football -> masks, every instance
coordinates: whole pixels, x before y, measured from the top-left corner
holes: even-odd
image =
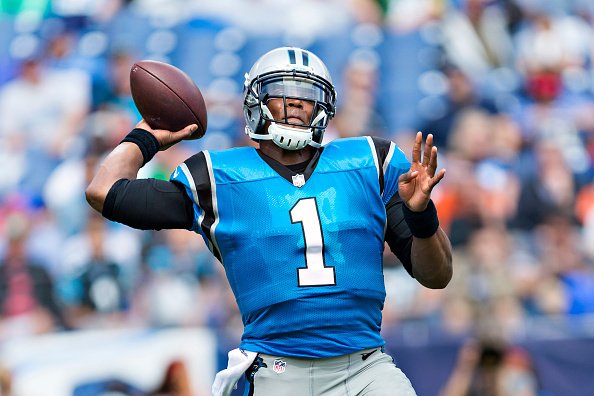
[[[130,71],[130,80],[132,97],[137,108],[144,120],[154,129],[163,129],[171,131],[178,131],[191,124],[197,124],[198,128],[188,139],[197,139],[203,136],[207,127],[207,114],[205,102],[202,93],[191,78],[184,72],[175,66],[162,62],[151,60],[142,60],[133,64]]]

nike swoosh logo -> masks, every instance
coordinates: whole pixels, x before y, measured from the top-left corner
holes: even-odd
[[[362,358],[363,362],[364,361],[368,358],[374,353],[377,352],[377,349],[374,350],[368,353],[363,353],[361,354]]]

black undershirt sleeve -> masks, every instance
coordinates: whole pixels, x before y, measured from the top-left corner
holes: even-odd
[[[405,220],[402,207],[403,203],[397,192],[391,199],[386,206],[387,218],[387,225],[385,239],[389,246],[391,251],[395,254],[409,274],[414,278],[412,271],[411,251],[413,238],[410,230]]]
[[[411,251],[413,238],[410,230],[404,218],[403,207],[403,203],[398,193],[395,194],[386,205],[387,223],[385,239],[391,250],[401,262],[408,273],[413,277],[412,268]],[[383,192],[384,186],[384,182],[383,167],[391,148],[392,142],[386,139],[377,137],[372,137],[375,148],[379,166],[379,175],[380,191]]]
[[[131,227],[144,230],[177,229],[191,229],[193,224],[193,203],[184,191],[184,186],[179,183],[155,179],[139,179],[133,180],[121,179],[116,181],[107,194],[102,213],[104,217],[110,220],[122,223]]]

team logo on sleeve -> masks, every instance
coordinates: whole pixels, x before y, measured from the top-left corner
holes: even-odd
[[[293,185],[300,188],[301,187],[305,184],[305,178],[303,174],[298,174],[293,176],[292,177],[292,181]]]
[[[280,374],[284,372],[286,368],[286,362],[280,359],[275,359],[274,362],[273,371],[277,373],[278,374]]]

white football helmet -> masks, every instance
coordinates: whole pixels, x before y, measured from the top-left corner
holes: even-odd
[[[270,51],[258,59],[249,72],[245,75],[243,108],[246,122],[245,133],[253,139],[260,140],[271,140],[280,147],[287,150],[299,150],[308,145],[315,147],[320,147],[326,126],[335,113],[336,93],[326,66],[315,54],[303,49],[291,47],[282,47]],[[295,124],[288,121],[287,116],[287,98],[296,98],[313,102],[314,106],[312,117],[307,124]],[[285,109],[285,120],[274,120],[266,102],[271,98],[283,98]],[[266,131],[265,125],[269,120],[270,124]]]

